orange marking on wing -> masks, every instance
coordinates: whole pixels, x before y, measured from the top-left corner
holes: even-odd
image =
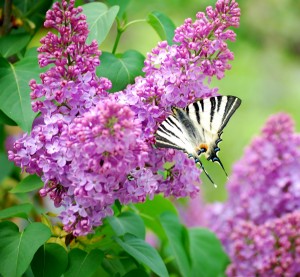
[[[198,146],[198,150],[205,149],[207,152],[208,148],[208,145],[204,143],[202,143]]]

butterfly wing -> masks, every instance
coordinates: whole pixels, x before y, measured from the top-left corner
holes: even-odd
[[[212,97],[195,102],[191,104],[184,109],[189,116],[194,125],[199,129],[199,132],[202,132],[204,138],[202,142],[207,145],[207,150],[206,155],[208,160],[217,161],[222,165],[218,157],[217,156],[217,152],[220,150],[217,144],[221,141],[220,137],[222,133],[224,128],[227,124],[229,120],[241,103],[240,99],[234,96],[215,96],[217,97]]]
[[[204,131],[208,132],[212,134],[221,134],[224,128],[233,114],[240,105],[242,100],[234,96],[217,96],[204,99],[193,103],[188,106],[184,109],[196,126]]]
[[[173,114],[169,116],[166,120],[164,120],[158,128],[156,135],[156,146],[160,148],[172,148],[181,150],[189,154],[196,155],[195,151],[196,143],[199,135],[197,130],[192,121],[187,117],[185,112],[181,109],[173,108]]]
[[[166,120],[161,123],[156,133],[156,146],[162,148],[172,148],[181,150],[185,152],[190,156],[195,158],[195,162],[200,164],[205,173],[212,183],[214,183],[204,168],[198,156],[205,153],[208,160],[219,163],[227,176],[226,172],[223,165],[217,156],[217,152],[220,150],[217,144],[221,141],[220,137],[224,128],[233,114],[240,105],[242,101],[238,98],[233,96],[217,96],[195,102],[182,109],[173,108],[173,115],[169,116]]]

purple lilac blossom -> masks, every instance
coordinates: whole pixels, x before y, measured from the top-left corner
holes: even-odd
[[[235,33],[227,28],[239,26],[240,9],[235,1],[219,0],[216,4],[216,8],[207,7],[207,14],[199,12],[195,23],[190,18],[185,20],[184,24],[175,30],[174,40],[175,44],[170,46],[165,41],[160,43],[147,56],[144,69],[145,77],[137,77],[134,84],[129,86],[122,92],[116,93],[115,96],[120,102],[125,103],[131,107],[142,124],[144,131],[142,136],[151,146],[155,140],[154,135],[158,125],[170,114],[170,108],[174,106],[183,107],[199,99],[217,95],[217,89],[208,88],[209,78],[215,75],[220,79],[224,76],[224,71],[230,68],[229,61],[233,59],[233,53],[227,48],[226,40],[235,41]],[[185,167],[182,172],[175,172],[176,177],[166,180],[158,179],[159,190],[164,192],[166,196],[170,195],[181,196],[195,196],[199,189],[192,183],[199,182],[195,176],[197,172],[195,165],[183,154],[176,151],[164,150],[154,150],[149,153],[151,169],[155,172],[162,169],[165,162],[175,163],[174,171],[176,171],[176,163],[185,163]],[[188,180],[188,172],[194,179]],[[180,187],[180,191],[173,190]],[[188,187],[185,182],[191,183]]]
[[[281,113],[271,116],[266,123],[262,130],[261,136],[255,138],[252,142],[246,149],[242,159],[235,163],[230,179],[227,185],[228,193],[229,197],[226,203],[218,204],[211,206],[212,226],[225,242],[236,220],[240,219],[252,221],[255,224],[261,224],[270,219],[276,218],[300,208],[300,134],[294,133],[294,123],[289,115]]]
[[[201,212],[204,217],[202,224],[208,226],[217,233],[232,261],[228,271],[228,276],[296,276],[300,275],[299,259],[300,255],[299,238],[300,216],[299,217],[300,201],[300,134],[294,132],[294,123],[290,116],[283,113],[279,113],[270,117],[263,128],[260,136],[255,138],[245,151],[243,158],[234,165],[232,174],[227,185],[229,198],[227,202],[207,205]]]
[[[99,57],[101,53],[96,42],[86,45],[88,30],[84,15],[80,14],[83,9],[74,7],[74,0],[54,4],[52,9],[46,13],[45,27],[55,29],[59,34],[49,32],[41,41],[42,45],[39,49],[39,63],[41,67],[49,65],[53,66],[40,76],[43,83],[39,84],[34,80],[30,81],[32,105],[33,111],[41,113],[41,119],[34,126],[30,134],[26,134],[14,144],[14,151],[9,151],[9,158],[28,173],[40,175],[45,187],[39,192],[43,196],[49,195],[56,206],[62,206],[66,209],[60,214],[65,230],[76,235],[84,235],[92,231],[92,228],[102,224],[102,218],[112,214],[111,206],[117,198],[122,204],[144,202],[147,196],[151,198],[158,193],[174,197],[196,196],[199,190],[200,178],[199,170],[195,165],[194,161],[181,152],[170,149],[166,150],[153,148],[155,131],[158,125],[169,115],[171,106],[182,107],[200,98],[216,95],[217,90],[208,88],[209,79],[213,76],[224,77],[224,71],[230,68],[228,61],[233,60],[233,55],[227,48],[226,40],[235,40],[235,34],[228,27],[238,27],[240,11],[235,1],[221,0],[217,1],[216,8],[207,7],[207,15],[199,12],[194,23],[189,19],[175,31],[174,45],[170,46],[165,42],[161,42],[147,57],[144,69],[145,77],[137,77],[134,84],[115,94],[108,95],[107,91],[112,87],[110,81],[96,76],[95,69],[100,64]],[[158,170],[164,170],[168,173],[165,178],[158,174]],[[171,166],[164,168],[166,163]]]
[[[300,224],[300,211],[286,214],[279,218],[271,219],[262,224],[257,225],[251,221],[242,220],[233,228],[229,238],[231,242],[227,249],[232,262],[227,269],[227,275],[231,277],[253,276],[267,277],[272,276],[277,277],[300,276],[300,238],[299,234]]]

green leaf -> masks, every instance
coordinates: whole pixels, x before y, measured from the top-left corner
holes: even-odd
[[[116,17],[119,10],[119,6],[115,6],[108,8],[105,4],[96,2],[94,3],[89,3],[82,6],[83,12],[86,16],[89,29],[90,32],[88,36],[87,43],[91,43],[95,38],[99,45],[103,42],[107,35]]]
[[[2,113],[4,112],[0,110],[0,122],[7,125],[12,126],[17,126],[17,123],[10,118],[4,113]]]
[[[139,238],[144,239],[145,239],[145,226],[143,221],[140,216],[132,212],[124,212],[117,217],[113,216],[108,218],[107,219],[117,236],[121,236],[126,234],[124,233],[129,233],[134,235]]]
[[[177,265],[180,272],[182,276],[191,276],[191,268],[188,253],[188,236],[187,232],[185,228],[179,221],[178,217],[172,213],[166,212],[160,216],[160,221],[162,225],[167,236],[171,251],[174,256]]]
[[[67,270],[64,274],[65,277],[74,277],[78,276],[79,277],[83,276],[88,277],[93,275],[93,274],[98,268],[101,264],[104,256],[103,252],[98,249],[93,250],[88,253],[80,249],[76,248],[73,248],[69,254],[69,265]]]
[[[21,33],[17,34],[11,34],[1,38],[0,41],[0,54],[5,58],[12,56],[12,55],[17,53],[23,49],[24,48],[25,48],[28,43],[30,39],[30,35],[25,33]]]
[[[23,232],[19,232],[18,226],[13,223],[9,221],[5,221],[0,223],[0,255],[1,259],[0,266],[0,272],[3,276],[12,277],[17,276],[21,276],[25,272],[29,265],[35,253],[38,249],[51,235],[51,233],[48,227],[41,223],[33,223],[27,226]]]
[[[154,248],[148,244],[143,240],[135,237],[127,233],[124,237],[124,241],[123,241],[119,238],[115,238],[115,240],[124,250],[138,261],[147,266],[155,273],[160,276],[169,276],[166,268],[164,263],[162,259],[155,248]]]
[[[68,256],[66,251],[61,245],[54,243],[48,243],[41,246],[35,254],[33,259],[31,263],[31,267],[35,277],[60,277],[65,271],[68,265]]]
[[[149,276],[144,270],[140,269],[135,269],[131,271],[124,275],[123,277],[137,277],[135,276],[142,277],[149,277]]]
[[[149,200],[149,199],[144,203],[139,204],[135,204],[135,207],[139,210],[140,214],[140,215],[143,219],[147,227],[154,231],[155,232],[161,240],[165,239],[165,234],[163,229],[160,223],[159,222],[159,216],[163,213],[167,211],[171,212],[172,213],[177,214],[177,210],[176,209],[171,201],[159,195],[156,195],[153,200]]]
[[[230,261],[228,257],[224,251],[220,242],[215,235],[215,234],[206,229],[202,228],[193,228],[189,230],[190,242],[190,253],[192,261],[192,276],[204,276],[202,277],[211,276],[223,276],[226,268]]]
[[[6,153],[0,152],[0,163],[1,167],[0,174],[0,182],[6,177],[9,175],[12,170],[14,165],[13,162],[9,161]]]
[[[4,209],[0,211],[0,219],[4,219],[16,217],[27,219],[29,215],[29,214],[33,208],[33,205],[29,203],[24,203],[26,204],[22,204],[14,206]]]
[[[14,188],[9,192],[14,193],[24,193],[39,189],[42,187],[43,187],[43,183],[40,178],[36,175],[30,175],[25,178]]]
[[[114,55],[107,52],[103,52],[100,58],[101,60],[101,65],[97,69],[97,75],[102,77],[106,77],[111,80],[113,85],[111,91],[114,92],[122,90],[129,84],[133,83],[136,76],[143,75],[142,69],[144,65],[144,56],[137,51],[133,50],[129,50],[121,54]]]
[[[0,57],[0,87],[2,88],[0,92],[0,109],[10,118],[14,121],[25,131],[29,132],[31,129],[32,123],[35,116],[31,108],[31,102],[29,93],[30,89],[28,84],[31,79],[39,79],[39,74],[41,70],[38,66],[37,55],[33,56],[31,52],[30,54],[25,56],[21,61],[14,64],[10,64],[4,59]]]
[[[126,273],[136,267],[136,261],[130,256],[128,255],[125,259],[124,257],[125,255],[123,251],[122,255],[123,253],[122,259],[112,258],[108,258],[103,260],[103,268],[109,275],[110,276],[116,276],[117,273],[121,276],[125,275]],[[118,257],[118,254],[114,252],[110,251],[109,250],[108,255],[113,257],[116,256]]]
[[[125,14],[126,9],[130,1],[131,0],[107,0],[107,1],[110,6],[114,6],[115,5],[119,6],[119,11],[117,15],[118,19],[121,20],[123,19],[123,17]]]
[[[171,45],[173,44],[173,39],[174,35],[175,25],[169,17],[162,13],[157,11],[153,11],[148,15],[147,20],[147,21],[153,28],[157,33],[162,40],[167,40],[168,44]]]

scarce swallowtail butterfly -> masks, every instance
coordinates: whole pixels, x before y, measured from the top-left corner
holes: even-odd
[[[156,135],[156,146],[159,148],[171,148],[181,150],[188,154],[189,158],[194,158],[195,162],[200,164],[201,167],[211,182],[216,186],[211,178],[203,166],[200,160],[200,156],[203,155],[209,160],[219,163],[227,177],[227,174],[222,163],[217,155],[219,150],[218,144],[222,141],[221,137],[224,128],[233,114],[240,105],[242,101],[238,98],[233,96],[217,96],[204,99],[193,103],[182,109],[180,108],[172,108],[172,114],[165,119],[158,128]]]

